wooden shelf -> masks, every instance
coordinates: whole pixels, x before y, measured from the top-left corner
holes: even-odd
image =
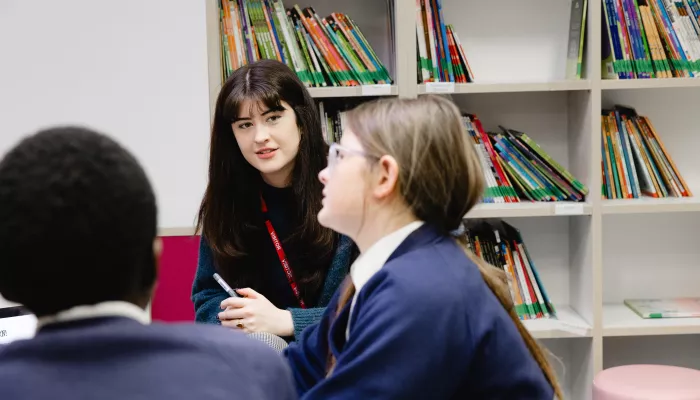
[[[628,199],[602,200],[602,214],[630,214],[653,213],[684,212],[695,212],[700,211],[700,198],[691,197],[689,198],[655,198],[646,197],[637,199]]]
[[[457,94],[476,93],[501,93],[524,92],[574,91],[591,90],[591,83],[587,80],[581,80],[579,81],[536,82],[510,83],[477,83],[457,84],[449,85],[449,83],[441,82],[434,84],[418,84],[418,94],[424,94],[429,93],[429,86],[435,85],[435,93],[453,93]]]
[[[591,326],[572,309],[568,306],[555,306],[557,313],[557,318],[530,320],[522,321],[525,326],[534,337],[539,339],[564,338],[590,337],[592,334]]]
[[[398,95],[398,86],[394,85],[368,85],[366,86],[338,87],[319,87],[309,88],[308,90],[312,97],[317,98],[352,97],[377,96],[394,96]]]
[[[603,307],[603,335],[607,337],[620,336],[672,335],[687,334],[700,334],[700,318],[679,318],[657,319],[645,319],[640,317],[626,306],[623,304],[605,304]]]
[[[523,202],[519,203],[482,203],[473,208],[465,217],[468,218],[496,218],[519,217],[534,217],[557,216],[591,215],[592,211],[591,205],[587,203],[563,202]]]
[[[700,78],[660,78],[656,79],[635,79],[601,80],[601,89],[606,90],[635,89],[646,89],[669,88],[683,88],[700,87]]]

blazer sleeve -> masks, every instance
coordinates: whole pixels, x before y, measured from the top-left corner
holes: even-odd
[[[325,313],[322,315],[319,323],[312,325],[302,332],[295,342],[291,342],[283,353],[291,368],[297,391],[300,396],[307,392],[325,377],[325,373],[328,350],[327,337],[332,316],[328,310],[334,310],[337,299],[337,294],[331,301]]]
[[[212,253],[210,248],[204,238],[200,238],[198,263],[192,290],[192,299],[195,310],[195,321],[202,323],[219,324],[218,314],[221,310],[220,303],[230,296],[218,285],[213,276],[216,271],[214,266]]]
[[[319,300],[318,307],[308,309],[294,308],[286,309],[291,312],[294,325],[294,337],[297,341],[302,332],[309,326],[320,322],[326,309],[326,306],[331,300],[347,275],[351,263],[355,255],[356,247],[350,238],[346,236],[340,235],[335,253],[328,272],[324,282],[324,287]]]
[[[456,390],[456,386],[466,374],[466,365],[473,356],[473,345],[465,324],[454,323],[461,318],[457,312],[441,308],[437,292],[426,294],[434,299],[421,299],[399,282],[387,279],[374,289],[372,297],[365,302],[357,316],[352,318],[350,337],[339,356],[333,373],[326,379],[322,376],[328,344],[326,339],[328,326],[323,323],[305,332],[300,343],[286,352],[293,371],[297,388],[304,400],[380,398],[388,400],[414,398],[449,398]]]

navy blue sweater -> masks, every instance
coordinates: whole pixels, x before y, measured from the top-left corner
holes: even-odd
[[[338,294],[334,297],[320,323],[306,330],[299,339],[284,351],[292,369],[298,392],[305,399],[465,399],[553,399],[553,389],[527,348],[515,325],[483,280],[478,269],[453,239],[439,234],[428,225],[424,225],[409,236],[396,250],[381,270],[368,281],[357,295],[347,342],[345,337],[349,311],[349,303],[336,318],[333,311],[338,302]],[[337,361],[334,372],[327,379],[325,368],[329,346]]]
[[[316,266],[328,270],[322,289],[311,301],[307,301],[307,309],[299,308],[298,302],[291,289],[267,230],[261,230],[254,240],[259,241],[251,260],[258,276],[257,283],[250,285],[252,289],[260,293],[277,307],[291,311],[294,327],[294,338],[299,337],[300,333],[308,326],[319,321],[330,299],[347,274],[355,248],[354,244],[348,237],[340,236],[330,266]],[[205,239],[200,239],[198,264],[192,290],[192,300],[194,304],[196,322],[220,324],[217,315],[221,312],[220,303],[229,296],[212,277],[216,271],[212,251]],[[282,240],[290,236],[298,223],[291,214],[295,213],[293,194],[289,188],[279,189],[263,184],[263,192],[268,206],[270,219],[274,228]],[[296,249],[284,247],[293,270],[296,263],[294,257]],[[234,282],[228,283],[235,287]]]
[[[292,400],[297,398],[289,369],[279,355],[263,343],[220,327],[197,325],[155,325],[145,326],[131,319],[119,317],[107,317],[53,324],[42,328],[33,339],[16,341],[0,348],[0,400],[85,400],[89,399],[112,400],[234,400],[239,399]]]

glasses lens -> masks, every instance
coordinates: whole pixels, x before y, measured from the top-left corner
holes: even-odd
[[[329,149],[328,162],[328,166],[332,171],[332,169],[336,163],[338,155],[338,150],[336,145],[332,143]]]

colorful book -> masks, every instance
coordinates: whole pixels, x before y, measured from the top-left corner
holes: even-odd
[[[471,252],[486,262],[502,270],[507,277],[508,287],[516,312],[521,320],[529,320],[556,317],[556,311],[546,291],[542,280],[538,274],[536,265],[528,250],[518,229],[501,220],[466,219],[464,237]]]
[[[647,196],[656,198],[663,197],[692,197],[692,192],[676,165],[649,118],[638,115],[634,109],[618,105],[613,109],[603,110],[601,114],[603,198],[610,199],[632,199]]]
[[[222,80],[227,79],[237,68],[260,59],[272,59],[280,61],[289,66],[307,87],[374,85],[378,84],[393,84],[393,80],[384,64],[374,51],[358,25],[346,14],[334,13],[322,19],[311,7],[301,8],[297,5],[286,9],[281,0],[219,0],[220,17],[221,55]]]
[[[479,158],[486,183],[486,188],[482,198],[483,203],[505,203],[525,201],[569,201],[582,202],[589,193],[588,188],[559,163],[555,160],[527,134],[500,126],[500,132],[489,132],[485,131],[478,117],[471,114],[463,114],[463,123]]]
[[[468,63],[463,46],[453,26],[445,22],[442,6],[442,0],[415,0],[416,37],[418,74],[417,79],[418,83],[437,82],[447,82],[466,83],[474,81],[474,75]]]
[[[696,297],[682,297],[680,298],[658,299],[628,299],[624,300],[624,304],[642,318],[648,319],[667,318],[700,318],[700,298]]]
[[[697,0],[602,0],[603,17],[602,76],[606,79],[636,79],[686,77],[696,77],[700,72],[700,11]]]

